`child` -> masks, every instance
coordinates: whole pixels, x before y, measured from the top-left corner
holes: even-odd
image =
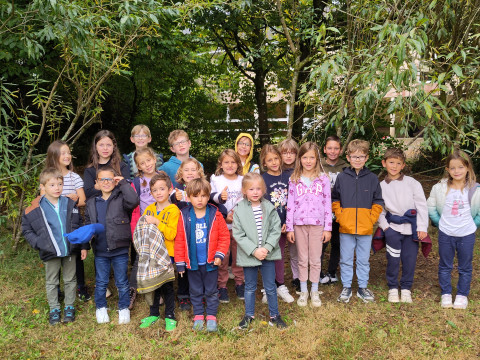
[[[114,277],[119,296],[118,306],[119,312],[119,324],[126,324],[130,322],[130,311],[128,307],[130,302],[129,293],[129,285],[127,274],[129,248],[132,241],[130,222],[132,210],[139,205],[139,197],[131,186],[122,176],[118,176],[115,170],[111,167],[102,167],[97,173],[96,186],[101,190],[101,195],[87,200],[85,215],[85,224],[100,223],[105,227],[105,232],[92,240],[92,244],[95,257],[94,261],[96,270],[96,286],[95,290],[96,318],[98,323],[106,323],[110,322],[107,310],[106,292],[111,268],[113,266]]]
[[[411,177],[405,176],[402,172],[405,166],[405,156],[402,150],[397,148],[388,148],[381,163],[387,172],[387,176],[380,184],[385,207],[379,218],[379,225],[385,233],[387,255],[387,267],[386,276],[389,289],[388,296],[388,302],[412,302],[411,292],[419,245],[418,240],[422,240],[427,236],[428,220],[428,212],[426,200],[421,184]],[[416,234],[413,233],[412,224],[407,222],[400,224],[389,221],[390,215],[402,216],[411,209],[416,210]],[[399,284],[398,280],[400,260],[402,264],[402,275],[400,283],[401,293],[400,299],[398,291]]]
[[[429,215],[433,225],[438,227],[439,265],[438,274],[441,291],[441,307],[445,308],[464,309],[468,306],[468,301],[472,272],[472,262],[475,240],[475,233],[480,223],[480,196],[479,185],[476,180],[471,160],[465,152],[457,149],[446,158],[446,173],[442,181],[434,186],[427,201]],[[451,275],[455,253],[457,253],[459,280],[458,280],[456,297],[452,306],[452,294]]]
[[[327,175],[330,179],[332,190],[337,177],[348,165],[344,160],[340,158],[341,146],[341,139],[337,136],[333,135],[328,137],[327,137],[325,145],[323,150],[326,155],[326,158],[322,160],[322,166]],[[339,224],[335,221],[333,221],[332,226],[332,235],[330,243],[331,247],[328,269],[327,274],[321,273],[321,284],[327,284],[336,283],[338,280],[336,276],[336,272],[339,265],[340,255]],[[329,243],[323,245],[322,256],[322,265],[324,253]]]
[[[307,281],[309,278],[312,284],[310,294],[312,306],[317,307],[322,306],[318,290],[318,285],[320,278],[322,245],[330,240],[332,223],[330,183],[328,177],[321,173],[319,150],[317,145],[312,142],[306,142],[300,147],[294,171],[290,178],[287,205],[286,229],[288,241],[296,244],[298,255],[298,263],[301,292],[296,304],[306,307],[308,299]]]
[[[210,180],[212,191],[212,198],[218,204],[225,202],[224,205],[228,213],[226,220],[231,235],[233,215],[233,208],[242,198],[242,164],[239,156],[233,149],[225,149],[221,154],[218,160],[216,172],[212,175]],[[237,245],[234,238],[231,236],[230,241],[230,250],[227,256],[227,260],[231,251],[232,254],[232,271],[234,275],[235,287],[237,296],[240,300],[244,300],[244,280],[243,269],[236,264]],[[228,269],[228,261],[224,261],[219,268],[218,275],[218,282],[220,301],[222,303],[229,303],[229,298],[226,286],[229,278]]]
[[[128,154],[123,154],[123,158],[130,172],[130,178],[134,178],[138,171],[134,157],[136,152],[140,150],[148,147],[148,145],[151,141],[151,134],[149,128],[145,125],[140,124],[134,126],[131,131],[131,135],[130,140],[135,146],[135,151]],[[156,168],[157,170],[162,166],[163,162],[163,156],[160,152],[159,154],[154,154],[156,159]]]
[[[378,219],[384,205],[381,188],[377,176],[364,166],[368,158],[369,142],[357,139],[351,141],[347,147],[347,159],[351,166],[338,175],[332,193],[332,208],[340,227],[340,270],[343,289],[337,301],[348,303],[352,295],[351,286],[353,275],[353,260],[356,252],[356,263],[358,286],[357,296],[365,302],[374,302],[374,294],[367,288],[370,268],[369,261],[373,229],[373,225]]]
[[[63,190],[61,194],[75,201],[78,207],[84,207],[86,199],[84,189],[84,184],[82,178],[76,173],[74,171],[70,149],[66,142],[62,140],[56,140],[50,144],[47,150],[47,154],[45,164],[45,168],[55,168],[61,172],[63,176]],[[90,300],[91,298],[85,283],[84,264],[79,254],[76,254],[76,272],[78,297],[85,302]]]
[[[193,307],[194,317],[193,330],[203,330],[204,324],[204,311],[203,299],[205,298],[207,320],[206,329],[210,332],[217,332],[217,322],[216,318],[219,302],[217,286],[218,276],[218,268],[229,249],[230,235],[224,219],[215,206],[208,204],[211,188],[209,183],[203,179],[194,179],[187,184],[186,192],[192,204],[181,210],[181,214],[178,224],[177,236],[175,240],[175,260],[180,277],[187,270],[189,282],[190,296]]]
[[[193,158],[189,158],[182,162],[177,171],[175,178],[176,182],[181,185],[176,188],[174,193],[172,197],[174,201],[181,202],[188,202],[185,189],[188,182],[194,179],[200,178],[205,179],[204,171],[201,165],[197,160]]]
[[[183,130],[175,130],[170,133],[168,139],[170,150],[176,155],[171,157],[168,161],[161,166],[159,169],[166,172],[170,178],[173,184],[174,188],[179,188],[182,186],[176,180],[176,174],[182,162],[190,158],[189,151],[191,144],[187,133]]]
[[[258,164],[251,162],[253,155],[253,146],[254,142],[252,136],[247,133],[240,133],[237,138],[235,142],[235,150],[240,157],[243,170],[242,171],[242,175],[243,175],[249,172],[254,172],[258,173],[260,172]]]
[[[273,145],[268,144],[263,146],[260,155],[260,161],[262,172],[262,176],[266,186],[265,198],[273,204],[280,218],[281,230],[281,235],[279,241],[279,245],[281,252],[281,259],[275,261],[275,282],[277,286],[277,294],[283,300],[288,303],[294,302],[294,298],[289,294],[288,289],[284,284],[285,263],[284,256],[284,251],[286,243],[286,209],[288,193],[288,181],[292,171],[282,171],[282,160],[281,155],[277,148]],[[267,297],[265,292],[262,301],[267,303]]]
[[[237,263],[244,268],[245,280],[245,315],[239,325],[241,329],[246,329],[254,319],[255,307],[255,294],[258,278],[258,269],[262,274],[262,281],[267,296],[271,326],[275,325],[281,329],[287,326],[279,315],[275,279],[275,260],[281,260],[281,252],[278,244],[281,232],[280,219],[274,206],[267,200],[263,198],[266,191],[266,185],[261,175],[254,173],[247,173],[242,180],[242,191],[245,197],[236,207],[234,215],[233,228],[234,237],[238,244]]]
[[[46,278],[46,287],[47,297],[50,309],[49,316],[49,324],[54,325],[60,323],[60,305],[58,297],[59,272],[62,267],[65,293],[65,305],[63,322],[67,323],[75,321],[75,310],[74,305],[76,294],[76,274],[75,255],[72,246],[62,234],[71,232],[80,226],[80,217],[74,201],[68,197],[61,196],[63,188],[63,174],[55,168],[46,168],[40,175],[40,188],[44,194],[33,200],[31,205],[25,211],[22,217],[22,231],[25,238],[33,248],[39,251],[40,258],[44,263]],[[82,259],[86,258],[87,251],[82,249],[81,254]]]
[[[174,256],[174,243],[177,232],[177,225],[180,213],[178,207],[169,203],[169,196],[172,189],[172,184],[170,178],[165,172],[162,171],[152,177],[149,184],[154,203],[151,204],[142,212],[146,219],[147,223],[156,225],[163,235],[167,252],[173,261]],[[176,325],[174,310],[175,306],[175,298],[173,282],[167,282],[159,288],[155,290],[153,304],[150,308],[150,315],[141,321],[140,329],[148,327],[158,320],[159,316],[159,305],[160,297],[163,297],[165,305],[165,311],[166,327],[168,331],[175,329]]]
[[[90,152],[90,159],[88,164],[84,171],[85,193],[87,200],[91,198],[101,196],[100,184],[96,182],[97,171],[104,167],[111,167],[125,179],[130,179],[130,173],[127,165],[123,162],[117,147],[117,143],[113,133],[108,130],[101,130],[95,135]]]

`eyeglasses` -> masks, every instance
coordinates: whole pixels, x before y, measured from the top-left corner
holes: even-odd
[[[105,182],[110,183],[114,181],[114,179],[112,178],[100,178],[99,177],[98,182],[105,183]]]
[[[349,156],[350,159],[356,161],[362,161],[366,159],[366,156],[364,155],[360,155],[362,156]]]
[[[244,146],[249,148],[252,146],[248,143],[242,142],[238,142],[237,145],[240,146]]]
[[[284,151],[280,154],[285,155],[296,155],[296,152],[290,151]]]
[[[148,135],[142,134],[136,134],[138,135],[134,135],[133,137],[139,139],[145,139],[149,137]]]
[[[183,141],[179,141],[174,143],[173,144],[174,147],[186,144],[186,142],[187,144],[189,140],[181,140]]]

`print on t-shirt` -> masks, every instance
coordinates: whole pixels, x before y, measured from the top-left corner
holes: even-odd
[[[196,237],[197,259],[198,265],[205,265],[207,261],[207,251],[206,247],[207,233],[207,225],[204,218],[199,218],[196,222],[196,229],[195,233]]]

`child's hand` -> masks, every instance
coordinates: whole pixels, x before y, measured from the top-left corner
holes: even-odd
[[[227,193],[228,187],[225,187],[223,191],[221,193],[221,198],[224,202],[225,201],[228,199],[228,191]]]
[[[85,260],[87,257],[88,251],[84,249],[82,249],[81,252],[81,260]]]
[[[148,224],[153,224],[157,226],[158,226],[160,222],[159,219],[158,219],[151,215],[146,215],[145,217],[145,221],[146,220]]]
[[[258,260],[263,261],[266,257],[268,254],[268,250],[264,248],[257,248],[253,253],[253,254]]]
[[[114,177],[115,185],[118,185],[119,182],[125,178],[122,176],[116,176]]]
[[[75,202],[77,202],[79,198],[79,197],[76,193],[72,193],[65,196],[67,197],[74,201]]]
[[[178,272],[178,274],[181,275],[179,276],[183,278],[184,271],[180,271],[182,272]]]
[[[214,263],[215,266],[220,266],[222,262],[223,261],[219,258],[215,258]]]
[[[323,243],[326,243],[330,241],[331,237],[331,231],[323,231],[322,237]]]
[[[226,218],[226,222],[227,224],[231,224],[233,221],[233,211],[232,211],[228,213]]]
[[[178,189],[175,189],[176,193],[175,191],[175,196],[177,201],[181,201],[183,197],[183,196],[182,192]]]
[[[295,237],[294,232],[287,232],[287,239],[290,243],[294,243],[295,241]]]
[[[286,233],[286,224],[283,224],[281,229],[281,233]]]
[[[428,234],[426,233],[428,232],[418,231],[417,230],[417,235],[419,240],[421,240],[425,239]]]

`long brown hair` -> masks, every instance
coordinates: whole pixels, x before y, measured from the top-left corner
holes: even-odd
[[[116,140],[112,132],[108,130],[100,130],[95,136],[91,146],[90,155],[90,159],[87,167],[94,167],[97,171],[100,164],[99,163],[99,156],[97,152],[96,147],[97,143],[102,139],[106,137],[110,138],[113,144],[113,150],[112,154],[110,158],[110,165],[117,173],[121,174],[121,157],[120,153],[118,149]]]
[[[50,144],[47,150],[45,165],[45,168],[54,168],[60,171],[62,170],[60,163],[61,149],[64,145],[68,147],[68,145],[65,141],[61,140],[56,140]],[[73,161],[67,166],[67,170],[74,171]]]
[[[283,162],[280,151],[279,150],[277,146],[270,144],[265,144],[262,148],[260,154],[260,168],[263,172],[267,172],[269,168],[266,168],[265,161],[266,156],[270,153],[272,153],[278,156],[280,161],[280,170],[283,169]]]
[[[237,152],[236,152],[232,149],[227,149],[223,150],[218,159],[217,163],[217,167],[215,173],[216,177],[223,174],[222,163],[225,157],[228,156],[233,158],[237,165],[237,169],[236,174],[239,175],[243,175],[243,168],[240,157],[239,156]]]
[[[446,159],[446,168],[448,168],[452,160],[459,160],[467,168],[467,172],[465,180],[465,187],[470,188],[474,186],[476,182],[476,176],[473,169],[473,164],[469,156],[463,151],[459,149],[455,149]],[[444,178],[448,180],[447,181],[448,188],[450,188],[452,184],[452,178],[449,173],[445,170]]]
[[[317,144],[309,141],[305,143],[300,146],[295,164],[294,170],[291,176],[292,181],[298,182],[302,175],[303,169],[301,162],[301,157],[306,153],[311,150],[313,150],[315,154],[316,160],[315,173],[315,177],[320,176],[321,172],[321,167],[320,160],[319,149]]]

